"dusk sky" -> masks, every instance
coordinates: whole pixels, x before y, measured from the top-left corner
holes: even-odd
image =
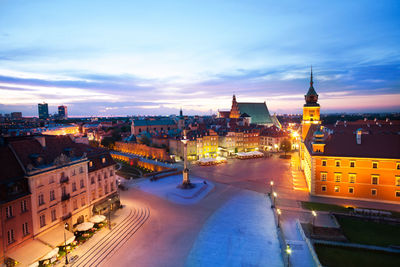
[[[50,112],[54,114],[57,105],[67,104],[70,116],[85,116],[177,114],[181,106],[186,114],[208,114],[230,108],[233,92],[239,102],[266,102],[271,113],[300,113],[309,84],[310,64],[314,70],[314,86],[319,95],[322,113],[337,112],[355,112],[400,111],[400,1],[165,1],[0,1],[0,113],[22,111],[24,116],[37,116],[37,104],[44,101],[50,104]]]

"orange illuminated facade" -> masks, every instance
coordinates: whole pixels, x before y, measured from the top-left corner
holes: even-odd
[[[389,121],[370,121],[366,120],[353,122],[338,122],[333,125],[321,126],[319,116],[319,104],[317,104],[318,96],[312,86],[312,75],[311,77],[311,86],[306,96],[306,103],[303,109],[302,136],[300,148],[300,164],[306,179],[309,191],[313,195],[394,203],[400,203],[400,134],[400,125]]]

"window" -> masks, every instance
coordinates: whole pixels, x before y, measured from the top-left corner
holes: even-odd
[[[12,229],[11,229],[7,231],[7,238],[8,244],[10,244],[14,242],[15,242],[14,234],[14,230]]]
[[[335,194],[336,193],[340,192],[340,186],[335,186],[334,189]]]
[[[101,176],[102,175],[98,174],[98,181],[101,181]]]
[[[114,174],[113,170],[110,170],[110,176],[111,178]]]
[[[25,236],[29,234],[28,223],[26,222],[22,224],[22,228],[23,236]]]
[[[335,173],[334,176],[335,179],[333,180],[336,182],[341,182],[341,173]]]
[[[395,195],[396,197],[400,197],[400,191],[396,191]]]
[[[55,199],[55,194],[54,190],[51,190],[50,193],[50,201],[56,200]]]
[[[62,194],[63,196],[67,195],[66,188],[64,185],[61,189],[62,189]]]
[[[71,173],[71,176],[75,176],[76,174],[76,170],[74,168]]]
[[[27,200],[22,200],[21,203],[21,213],[23,213],[27,211]]]
[[[85,197],[82,197],[81,200],[81,206],[85,206],[86,205],[86,201]]]
[[[326,160],[322,160],[322,166],[327,166],[327,161]]]
[[[114,191],[114,183],[112,181],[110,184],[111,191]]]
[[[89,163],[89,167],[93,167],[93,162],[91,160]]]
[[[377,194],[377,189],[371,189],[371,194],[372,196],[376,196]]]
[[[93,176],[91,178],[91,184],[94,184],[95,182],[95,180]]]
[[[104,157],[102,157],[102,162],[103,164],[106,163],[106,158]]]
[[[335,164],[336,167],[340,167],[341,165],[341,164],[340,160],[336,160],[335,163]]]
[[[80,187],[81,189],[85,187],[84,182],[84,181],[82,178],[80,181]]]
[[[377,185],[379,181],[379,176],[375,176],[377,175],[373,176],[372,177],[371,182],[372,184]]]
[[[57,218],[56,213],[56,209],[53,209],[51,212],[51,219],[53,223]]]
[[[352,194],[354,193],[354,187],[349,187],[348,190],[349,193]]]
[[[373,162],[372,164],[372,168],[377,169],[378,167],[378,162]]]
[[[355,161],[350,161],[350,167],[353,168],[355,167]]]
[[[82,165],[79,169],[79,173],[83,173],[84,171]]]
[[[321,172],[321,181],[326,181],[327,179],[327,173],[325,172]]]
[[[400,170],[400,163],[396,163],[396,169],[399,170]]]
[[[104,173],[104,179],[107,179],[108,177],[107,173]]]
[[[322,192],[326,192],[327,188],[324,184],[322,187],[321,185],[321,190]]]
[[[39,206],[43,205],[44,203],[44,196],[42,193],[38,195],[38,200]]]
[[[395,176],[395,184],[396,186],[400,186],[400,176]]]
[[[73,202],[73,208],[74,210],[78,209],[78,206],[76,198]]]
[[[40,222],[40,226],[41,228],[45,226],[46,225],[45,218],[45,214],[42,215],[41,214],[39,218]]]
[[[72,192],[75,192],[77,190],[76,186],[76,182],[73,182],[72,185]]]
[[[7,206],[6,209],[6,218],[12,218],[13,216],[13,208],[10,204],[10,206]]]
[[[356,174],[349,174],[349,183],[355,183],[356,181]]]

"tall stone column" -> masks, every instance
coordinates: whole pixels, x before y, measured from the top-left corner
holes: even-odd
[[[184,164],[183,175],[183,179],[182,183],[179,187],[183,189],[189,189],[194,187],[194,184],[191,183],[189,177],[189,172],[187,158],[187,144],[189,140],[188,140],[185,135],[184,138],[180,141],[183,143],[184,147]]]

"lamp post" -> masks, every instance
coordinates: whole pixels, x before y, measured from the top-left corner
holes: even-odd
[[[273,192],[273,201],[272,208],[275,208],[276,204],[276,200],[277,194],[276,192]]]
[[[278,223],[277,227],[280,228],[280,220],[281,210],[279,209],[277,209],[277,215]]]
[[[109,219],[108,217],[109,225],[109,230],[111,230],[111,198],[108,199],[109,203],[109,210],[108,215]]]
[[[317,214],[313,209],[312,212],[311,211],[313,217],[312,218],[312,233],[314,233],[315,220],[317,215]]]
[[[274,193],[273,192],[273,188],[274,182],[272,179],[270,182],[270,194]]]
[[[66,241],[66,233],[65,229],[69,226],[68,225],[66,222],[64,225],[64,242],[66,254],[65,259],[65,264],[66,264],[70,263],[68,261],[68,253]]]
[[[292,252],[292,251],[289,244],[287,244],[286,250],[288,263],[288,267],[290,267],[290,256]]]

